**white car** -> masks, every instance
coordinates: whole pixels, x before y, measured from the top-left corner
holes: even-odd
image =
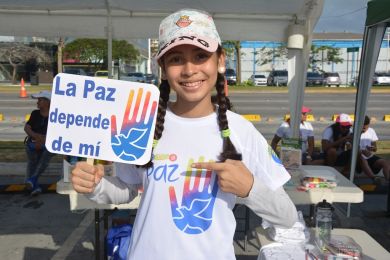
[[[249,79],[249,81],[253,83],[256,86],[266,86],[267,84],[267,79],[264,75],[258,74],[253,74]]]
[[[390,85],[390,74],[386,73],[375,73],[373,79],[373,85]]]

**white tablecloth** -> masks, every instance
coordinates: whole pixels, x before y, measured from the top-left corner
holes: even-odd
[[[299,170],[291,171],[292,175],[291,181],[284,186],[286,191],[290,197],[293,202],[297,205],[301,204],[316,204],[321,201],[325,200],[330,203],[338,202],[339,203],[358,203],[363,202],[364,194],[362,190],[341,174],[332,167],[324,166],[319,166],[303,165]],[[337,183],[337,187],[333,188],[313,188],[306,191],[301,191],[296,188],[300,185],[300,178],[304,172],[316,175],[329,175],[336,176]]]

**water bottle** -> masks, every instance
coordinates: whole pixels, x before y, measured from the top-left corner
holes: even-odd
[[[315,233],[316,237],[316,241],[320,249],[324,249],[326,244],[330,241],[332,226],[332,213],[333,209],[332,205],[324,200],[316,205],[316,231]]]

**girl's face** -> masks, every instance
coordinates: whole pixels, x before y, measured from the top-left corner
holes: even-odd
[[[218,67],[225,66],[225,59],[224,55],[218,55],[217,52],[211,53],[192,45],[181,45],[174,48],[165,54],[162,61],[163,79],[168,80],[170,86],[177,94],[177,105],[183,107],[203,105],[207,106],[209,109],[211,106],[211,92],[215,85],[217,79]]]

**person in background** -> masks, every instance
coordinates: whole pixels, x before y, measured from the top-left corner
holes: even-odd
[[[311,123],[306,121],[307,119],[307,114],[312,110],[308,107],[302,105],[301,114],[301,121],[299,129],[299,138],[301,139],[302,149],[302,163],[305,164],[315,165],[319,165],[324,163],[323,159],[319,153],[314,152],[314,133],[313,128]],[[289,118],[280,125],[275,134],[271,142],[271,146],[276,153],[277,151],[277,146],[280,141],[284,138],[292,138],[292,131],[290,125],[290,118]]]
[[[322,138],[322,150],[325,155],[325,161],[326,165],[334,167],[342,167],[341,171],[344,175],[348,175],[350,166],[352,142],[352,130],[351,132],[352,121],[349,115],[342,112],[336,119],[335,123],[329,126],[323,131]]]
[[[157,259],[161,260],[176,259],[196,260],[201,259],[235,259],[233,240],[236,224],[233,209],[238,197],[259,216],[276,226],[290,228],[297,222],[297,210],[289,197],[284,190],[283,186],[291,177],[264,138],[253,125],[241,116],[227,109],[229,105],[225,97],[224,85],[225,81],[225,55],[220,38],[211,15],[202,11],[191,9],[182,9],[163,19],[159,29],[159,49],[156,57],[162,72],[162,81],[159,87],[160,95],[154,141],[153,155],[148,163],[139,167],[135,165],[116,163],[116,176],[105,176],[102,165],[90,165],[84,162],[78,162],[72,173],[71,181],[75,190],[86,195],[90,199],[99,203],[127,203],[136,197],[140,186],[144,189],[132,231],[127,259]],[[215,89],[217,93],[216,104],[212,103],[211,96]],[[176,92],[176,101],[169,100],[171,90]]]
[[[42,192],[42,190],[38,183],[38,179],[48,166],[51,159],[54,154],[51,153],[46,149],[45,144],[49,113],[51,98],[51,93],[48,91],[42,91],[37,94],[33,94],[31,98],[37,99],[37,110],[32,111],[29,119],[24,126],[24,130],[27,135],[25,142],[25,149],[28,161],[27,166],[26,179],[25,183],[28,190],[31,191],[31,195],[36,195]]]
[[[376,155],[378,137],[374,129],[370,127],[370,118],[367,116],[365,116],[364,124],[362,130],[360,144],[361,162],[360,164],[361,168],[366,175],[374,180],[375,180],[376,174],[378,174],[381,169],[383,170],[383,174],[386,179],[389,180],[390,174],[390,162]]]

